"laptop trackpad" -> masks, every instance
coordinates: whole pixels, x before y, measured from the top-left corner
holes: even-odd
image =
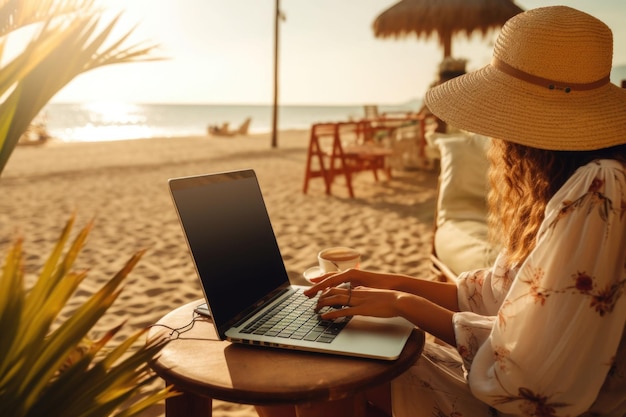
[[[379,353],[383,355],[399,354],[404,346],[404,342],[407,340],[415,326],[404,318],[379,318],[363,316],[354,316],[343,330],[333,342],[334,348],[339,348],[344,345],[353,347],[358,346],[367,346],[367,350]]]

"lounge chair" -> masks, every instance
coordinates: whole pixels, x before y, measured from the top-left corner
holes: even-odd
[[[18,141],[18,145],[41,145],[46,143],[51,137],[46,128],[45,124],[41,123],[34,123],[29,125]]]
[[[251,117],[245,119],[243,123],[235,130],[230,130],[228,121],[221,126],[209,125],[208,129],[208,133],[213,136],[227,136],[244,135],[248,134],[249,127],[251,123]]]

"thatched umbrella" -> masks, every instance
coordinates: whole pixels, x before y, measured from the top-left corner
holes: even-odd
[[[451,55],[451,44],[452,36],[458,33],[464,33],[469,37],[474,31],[480,31],[484,37],[492,29],[500,27],[510,18],[523,11],[511,0],[402,0],[377,16],[373,26],[375,36],[383,38],[391,37],[400,38],[415,34],[418,38],[423,37],[427,38],[434,34],[438,36],[440,43],[444,49],[444,58]]]

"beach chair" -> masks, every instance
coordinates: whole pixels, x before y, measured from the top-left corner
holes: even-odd
[[[227,136],[244,135],[248,134],[249,127],[251,123],[251,117],[245,119],[242,123],[238,128],[234,130],[230,130],[228,122],[224,123],[221,127],[213,125],[210,125],[207,130],[210,135],[217,136]]]
[[[34,122],[29,125],[19,139],[17,145],[42,145],[46,143],[51,137],[47,130],[46,125],[42,122]]]
[[[251,119],[249,116],[248,118],[244,120],[238,129],[237,128],[236,134],[243,135],[247,135],[249,130],[249,127],[251,123]]]
[[[380,117],[377,105],[364,105],[364,119],[367,120],[376,120]]]
[[[454,282],[459,273],[470,270],[492,266],[498,251],[487,240],[487,203],[488,183],[487,179],[488,161],[486,153],[491,141],[484,136],[463,132],[445,134],[432,132],[427,137],[429,144],[438,150],[440,161],[440,172],[438,182],[438,193],[435,210],[432,245],[430,254],[432,270],[439,280]]]
[[[303,189],[303,193],[307,194],[310,180],[314,178],[322,178],[324,182],[325,192],[329,196],[332,192],[332,186],[336,177],[343,177],[350,197],[354,198],[354,191],[352,181],[354,173],[365,171],[369,171],[373,173],[375,181],[379,181],[378,171],[382,171],[386,174],[387,178],[391,178],[391,171],[386,162],[386,158],[392,154],[392,150],[376,143],[375,139],[377,132],[366,120],[359,122],[319,123],[312,126],[310,134],[310,141],[307,156]]]

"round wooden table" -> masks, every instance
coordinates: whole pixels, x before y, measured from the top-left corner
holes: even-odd
[[[183,394],[166,400],[166,417],[193,416],[211,416],[212,398],[232,402],[259,405],[295,405],[299,415],[315,414],[316,410],[323,409],[326,416],[333,410],[340,410],[340,402],[350,402],[355,415],[363,415],[365,411],[364,390],[389,382],[409,368],[420,356],[424,345],[424,333],[417,329],[413,331],[400,357],[394,361],[375,360],[234,344],[219,340],[211,320],[194,313],[194,308],[205,301],[198,300],[187,304],[165,315],[149,332],[148,338],[167,337],[173,339],[162,351],[159,357],[151,366],[158,375]]]

